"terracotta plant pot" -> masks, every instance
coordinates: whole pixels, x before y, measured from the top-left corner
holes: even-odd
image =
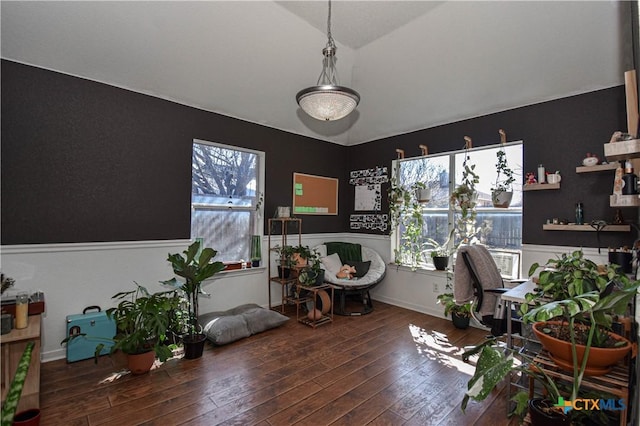
[[[608,332],[613,339],[626,342],[626,346],[610,348],[591,347],[589,353],[587,364],[587,369],[585,374],[594,376],[606,374],[621,360],[628,354],[632,347],[630,342],[625,338],[614,333]],[[570,342],[555,338],[541,331],[548,325],[559,325],[564,324],[560,321],[549,321],[547,322],[538,322],[533,324],[533,330],[545,349],[549,352],[558,366],[568,371],[573,371],[573,361]],[[585,345],[576,345],[577,358],[579,363],[581,363],[584,355]]]
[[[12,425],[21,426],[37,426],[40,424],[40,420],[41,414],[40,410],[36,408],[32,408],[15,414],[14,419]]]
[[[149,372],[155,361],[155,352],[153,351],[143,353],[139,354],[128,354],[127,359],[129,369],[133,375],[137,375],[144,374]]]

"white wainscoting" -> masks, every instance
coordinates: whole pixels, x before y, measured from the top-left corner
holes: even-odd
[[[158,282],[173,276],[166,254],[183,251],[189,244],[188,240],[159,241],[1,246],[2,272],[16,280],[16,288],[11,290],[41,291],[45,293],[46,311],[43,317],[42,358],[44,362],[65,357],[65,349],[59,344],[66,334],[66,315],[80,313],[87,306],[98,305],[105,309],[114,306],[110,297],[118,292],[134,289],[134,281],[153,291],[164,290]],[[437,271],[412,271],[408,268],[388,265],[386,278],[372,291],[372,297],[376,300],[441,317],[443,310],[436,302],[438,294],[445,292],[446,273]],[[266,267],[220,274],[203,288],[213,296],[209,299],[201,298],[201,313],[222,310],[245,303],[255,303],[266,307],[268,303],[268,273]],[[388,264],[391,259],[389,237],[379,235],[335,233],[303,235],[302,243],[311,247],[329,241],[345,241],[359,243],[377,251]],[[524,245],[523,250],[523,271],[525,275],[532,262],[542,263],[558,254],[576,249],[571,247]],[[599,255],[596,249],[584,249],[586,256],[599,263],[606,263],[606,251]],[[278,302],[281,291],[276,284],[270,286],[273,300]],[[267,265],[267,242],[265,237],[263,243],[263,265]]]

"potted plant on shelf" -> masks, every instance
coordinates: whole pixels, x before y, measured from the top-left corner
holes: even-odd
[[[469,302],[462,304],[457,304],[452,293],[445,293],[437,296],[438,303],[443,305],[444,309],[444,315],[447,316],[451,313],[452,322],[456,328],[465,329],[469,326],[471,315],[471,303]]]
[[[512,185],[515,181],[513,170],[508,165],[506,153],[503,147],[496,152],[497,160],[496,166],[497,174],[495,184],[491,187],[492,195],[492,202],[494,207],[501,208],[508,208],[511,202],[513,195]]]
[[[454,231],[452,230],[444,243],[440,243],[432,238],[427,238],[424,244],[425,248],[423,251],[424,254],[428,253],[433,262],[435,269],[443,271],[447,269],[450,256],[456,248],[452,248],[450,242]]]
[[[612,331],[613,320],[618,316],[628,313],[629,303],[636,295],[640,286],[640,281],[632,281],[614,265],[600,267],[584,257],[580,250],[548,261],[539,275],[538,291],[526,295],[527,302],[533,305],[533,310],[526,304],[522,304],[523,322],[534,322],[533,329],[543,345],[550,353],[558,367],[574,372],[574,391],[578,390],[585,373],[592,375],[605,374],[632,349],[631,342]],[[529,271],[532,276],[540,266],[534,263]]]
[[[614,266],[600,267],[584,257],[580,250],[548,261],[538,276],[538,291],[526,295],[525,299],[535,307],[531,310],[526,302],[520,306],[524,324],[534,322],[533,329],[541,339],[542,346],[549,351],[546,334],[554,334],[558,328],[565,331],[555,339],[562,341],[563,349],[553,359],[558,366],[572,373],[572,382],[567,391],[562,395],[542,369],[530,364],[532,360],[522,353],[518,353],[525,361],[524,368],[513,363],[515,351],[508,349],[506,355],[503,348],[492,350],[487,348],[492,342],[486,342],[471,350],[468,355],[482,351],[481,360],[486,350],[485,361],[478,360],[475,373],[468,385],[468,390],[462,405],[463,410],[469,398],[481,401],[510,371],[519,371],[540,380],[549,393],[547,405],[552,406],[563,396],[570,401],[582,396],[581,387],[585,374],[596,375],[607,371],[610,364],[617,362],[612,354],[605,355],[604,368],[591,369],[588,363],[596,352],[603,351],[612,352],[623,351],[622,357],[631,349],[631,343],[609,331],[615,317],[626,312],[630,301],[637,293],[640,282],[630,280]],[[516,410],[524,411],[528,397],[526,393],[517,395],[518,403]],[[537,401],[529,401],[529,408],[538,415],[536,404],[545,404]],[[541,266],[534,263],[528,273],[531,277]],[[558,323],[544,322],[551,319],[559,319]],[[569,361],[562,361],[563,355]]]
[[[116,327],[116,335],[111,340],[113,344],[110,350],[110,355],[120,349],[127,355],[128,368],[134,374],[142,374],[148,372],[152,367],[156,357],[164,362],[173,354],[168,347],[167,337],[171,322],[172,313],[179,308],[180,299],[174,291],[151,293],[144,287],[136,283],[136,290],[116,293],[112,298],[118,301],[118,306],[106,310],[107,316],[115,321]],[[83,332],[65,338],[61,343],[69,343],[72,339],[82,336],[92,337]],[[98,343],[95,352],[95,362],[96,362],[106,343]],[[104,337],[99,339],[105,341]]]
[[[298,277],[298,281],[303,285],[310,286],[315,286],[320,285],[324,283],[324,269],[321,268],[321,263],[319,253],[314,249],[310,250],[307,259],[307,266],[302,269]]]
[[[271,249],[276,253],[276,264],[278,272],[278,277],[282,279],[288,279],[290,275],[291,269],[298,263],[293,260],[293,254],[294,250],[292,246],[288,245],[282,246],[277,245]]]
[[[175,277],[162,283],[183,291],[188,302],[189,322],[187,335],[183,339],[185,350],[185,358],[192,359],[201,357],[206,336],[202,332],[202,327],[198,324],[199,306],[199,295],[203,293],[202,288],[205,281],[224,269],[224,264],[218,261],[212,262],[213,258],[217,255],[217,251],[208,247],[200,250],[200,242],[196,241],[187,248],[183,253],[169,254],[167,260],[171,263],[174,273],[178,276],[183,278],[184,282],[180,281]]]

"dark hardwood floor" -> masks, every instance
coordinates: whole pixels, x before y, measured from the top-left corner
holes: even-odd
[[[196,360],[173,359],[142,376],[118,375],[125,365],[123,356],[101,357],[97,366],[90,360],[68,364],[63,360],[42,364],[41,393],[42,425],[178,425],[330,425],[509,425],[506,415],[504,388],[493,393],[484,403],[470,403],[464,414],[459,407],[472,367],[460,361],[461,348],[481,341],[486,333],[478,329],[458,330],[448,321],[374,301],[375,310],[369,315],[357,317],[335,316],[335,322],[313,329],[295,321],[295,309],[291,310],[291,319],[283,326],[222,347],[206,346],[203,357]]]

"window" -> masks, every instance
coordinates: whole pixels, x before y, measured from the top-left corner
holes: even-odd
[[[216,260],[228,262],[250,259],[251,234],[262,234],[261,214],[264,174],[264,153],[194,139],[192,157],[191,238],[202,238],[205,246],[214,248],[218,253]]]
[[[462,179],[464,156],[468,156],[467,164],[475,164],[475,171],[479,176],[479,183],[475,186],[478,194],[476,225],[478,240],[494,249],[520,250],[522,241],[522,142],[514,142],[503,146],[497,145],[472,149],[468,151],[458,151],[407,159],[395,160],[393,170],[397,177],[397,182],[405,188],[409,188],[417,182],[423,182],[431,191],[431,200],[422,206],[423,227],[422,225],[420,246],[426,249],[422,256],[405,257],[401,254],[416,250],[399,250],[407,239],[402,222],[394,232],[392,240],[392,250],[401,263],[416,267],[432,265],[428,250],[424,244],[429,237],[443,244],[449,236],[455,222],[455,211],[449,204],[450,195]],[[497,175],[496,166],[497,158],[496,154],[500,149],[504,149],[509,167],[514,171],[513,198],[509,208],[494,208],[491,199],[491,188],[495,183]]]

